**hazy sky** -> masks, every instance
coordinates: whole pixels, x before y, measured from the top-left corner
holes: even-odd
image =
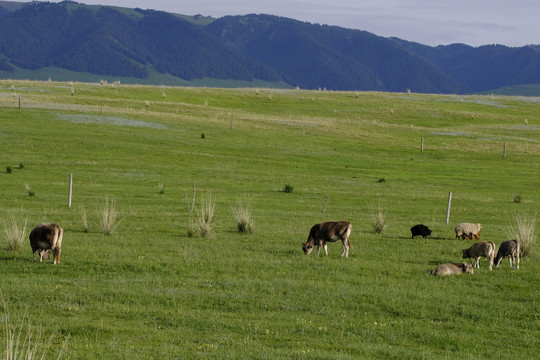
[[[227,15],[262,14],[276,15],[314,23],[333,25],[355,29],[365,30],[380,36],[388,37],[392,36],[429,45],[460,43],[476,46],[491,44],[502,44],[510,46],[521,46],[529,44],[540,44],[540,0],[534,0],[154,0],[150,1],[138,0],[79,0],[80,3],[114,5],[132,8],[152,9],[188,15],[200,14],[205,16],[220,17]]]

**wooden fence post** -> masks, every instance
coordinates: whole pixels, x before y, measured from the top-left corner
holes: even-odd
[[[421,152],[425,151],[424,150],[424,137],[422,137],[421,140]]]
[[[504,142],[504,146],[503,157],[506,157],[507,148],[507,144],[505,140]]]
[[[72,196],[72,184],[73,176],[71,172],[69,182],[68,204],[68,208],[71,208]]]
[[[449,192],[448,203],[447,207],[446,220],[446,224],[448,225],[449,223],[450,213],[452,197],[452,192]]]

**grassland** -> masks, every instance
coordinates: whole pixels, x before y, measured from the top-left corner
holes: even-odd
[[[197,358],[244,359],[537,359],[540,346],[539,249],[521,261],[521,269],[513,272],[506,262],[490,273],[484,259],[473,275],[439,278],[429,274],[440,263],[461,261],[461,251],[472,242],[454,239],[453,224],[464,221],[483,223],[482,239],[501,243],[515,213],[537,214],[540,198],[540,103],[534,98],[300,91],[294,90],[185,88],[41,82],[0,81],[0,219],[14,218],[30,227],[42,221],[59,222],[65,231],[60,265],[33,263],[29,243],[19,251],[10,251],[4,238],[0,239],[2,328],[28,317],[31,327],[52,341],[47,353],[53,358],[67,342],[66,356],[75,359],[192,359]],[[303,256],[301,248],[311,225],[321,220],[351,220],[353,249],[348,259],[340,259],[341,245],[329,244],[329,257]],[[210,198],[216,203],[215,233],[207,238],[187,237],[188,215],[186,194],[191,200],[196,183],[196,208]],[[122,221],[112,236],[101,235],[97,214],[105,199],[114,199]],[[232,208],[240,201],[249,205],[257,228],[252,234],[238,234]],[[372,231],[370,214],[382,208],[389,226],[380,236]],[[410,239],[409,227],[422,222],[434,230],[432,239]],[[449,226],[445,222],[448,192],[454,193]],[[73,174],[72,208],[67,207],[69,174]],[[286,184],[295,188],[291,193],[282,192]],[[323,217],[320,206],[329,200]],[[88,232],[83,223],[83,214],[87,214]],[[503,157],[503,143],[507,144],[507,157]],[[519,193],[522,202],[512,201]]]

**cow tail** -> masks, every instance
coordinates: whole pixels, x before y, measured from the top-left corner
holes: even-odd
[[[350,250],[351,249],[352,251],[352,247],[350,241],[350,234],[352,230],[352,226],[349,222],[349,224],[346,231],[347,239],[347,244]]]
[[[54,228],[51,241],[51,250],[53,250],[57,247],[58,241],[58,239],[60,235],[59,227],[57,225],[53,225]]]

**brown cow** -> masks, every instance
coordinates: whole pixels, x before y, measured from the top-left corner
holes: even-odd
[[[471,258],[475,259],[474,267],[479,269],[479,261],[480,257],[484,257],[488,259],[489,263],[489,270],[492,270],[492,268],[495,256],[495,245],[492,241],[482,242],[474,243],[470,248],[462,250],[463,254],[463,259]]]
[[[500,244],[495,260],[495,264],[498,268],[501,262],[505,257],[509,257],[509,262],[512,269],[515,265],[517,269],[519,269],[520,253],[520,243],[516,240],[508,240]]]
[[[63,229],[58,224],[52,223],[41,223],[32,230],[29,237],[32,249],[34,262],[36,259],[36,252],[39,252],[40,258],[40,262],[42,262],[44,257],[48,259],[49,250],[53,250],[54,258],[53,264],[59,263],[63,233]]]
[[[462,263],[448,263],[442,264],[433,270],[433,275],[447,275],[467,273],[473,274],[473,269],[472,265],[464,262]]]
[[[319,256],[321,247],[324,248],[325,254],[328,255],[327,248],[327,242],[335,242],[341,239],[343,246],[343,250],[341,256],[349,257],[348,256],[350,245],[349,237],[352,229],[350,222],[346,221],[340,221],[336,222],[325,222],[316,224],[311,228],[307,242],[302,244],[303,252],[307,255],[311,253],[315,245],[317,245]]]

